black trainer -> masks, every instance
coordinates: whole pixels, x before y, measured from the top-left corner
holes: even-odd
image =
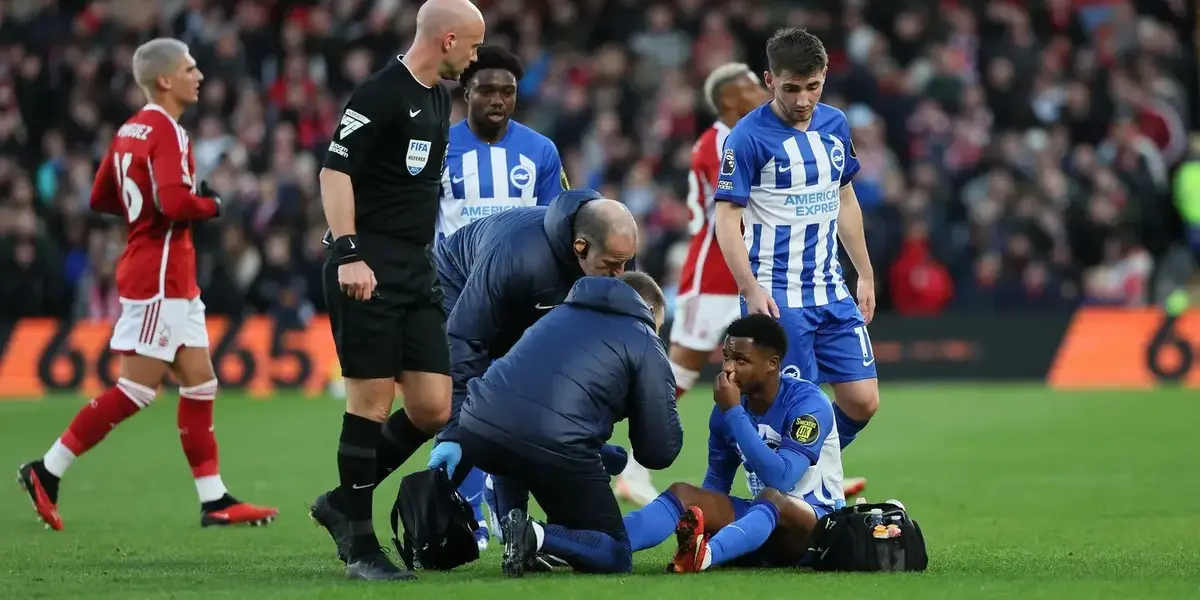
[[[521,509],[512,509],[501,521],[504,543],[504,550],[502,562],[502,569],[506,576],[517,578],[522,577],[526,569],[531,567],[535,559],[537,548],[536,535],[533,528],[532,522]]]
[[[352,538],[350,522],[346,516],[334,507],[331,497],[334,491],[329,491],[317,497],[310,508],[310,517],[319,525],[327,530],[336,545],[338,559],[345,564],[349,557]]]
[[[375,581],[390,580],[416,580],[416,575],[410,571],[401,569],[394,564],[378,546],[375,549],[358,554],[347,563],[346,570],[347,578],[355,580]]]

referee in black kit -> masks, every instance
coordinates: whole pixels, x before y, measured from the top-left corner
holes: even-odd
[[[366,79],[353,93],[327,151],[320,177],[322,201],[330,229],[324,238],[328,249],[322,281],[333,335],[346,386],[346,405],[337,456],[340,486],[314,500],[311,516],[330,532],[351,579],[379,580],[412,579],[414,574],[397,568],[382,552],[372,524],[372,497],[376,484],[387,474],[378,472],[376,456],[385,457],[388,464],[400,464],[444,425],[450,414],[451,379],[440,288],[430,256],[439,204],[438,194],[449,137],[450,95],[439,80],[456,79],[475,58],[486,28],[480,11],[468,0],[428,0],[418,11],[415,37],[409,50]],[[403,384],[406,407],[392,415],[396,380]]]

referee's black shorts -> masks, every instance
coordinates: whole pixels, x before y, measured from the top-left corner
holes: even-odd
[[[338,265],[327,258],[323,269],[322,284],[333,336],[343,377],[353,379],[374,379],[395,378],[407,371],[449,374],[449,353],[446,332],[447,313],[442,308],[442,293],[426,248],[402,245],[392,240],[379,240],[360,234],[358,238],[364,260],[375,274],[378,283],[375,297],[365,301],[354,299],[342,292],[337,277]]]
[[[525,458],[506,446],[461,426],[457,431],[465,462],[469,462],[493,477],[493,484],[502,513],[525,503],[526,493],[535,499],[546,515],[546,522],[575,530],[599,531],[617,540],[628,539],[621,510],[610,485],[610,476],[605,472],[598,454],[594,462],[580,462],[577,468],[569,469],[559,465],[543,465]]]

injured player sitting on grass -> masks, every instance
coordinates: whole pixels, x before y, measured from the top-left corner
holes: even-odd
[[[813,383],[780,373],[780,363],[787,350],[787,338],[780,324],[768,315],[749,315],[731,323],[723,347],[724,363],[714,388],[715,406],[710,419],[709,466],[701,487],[676,482],[650,504],[623,519],[634,551],[655,547],[675,533],[679,547],[668,571],[697,572],[722,564],[755,567],[797,566],[806,554],[809,537],[819,518],[843,503],[840,447],[832,406],[827,396]],[[753,501],[729,495],[739,463],[745,467]]]

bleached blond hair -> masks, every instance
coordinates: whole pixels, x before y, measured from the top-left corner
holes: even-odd
[[[718,100],[717,96],[724,85],[742,76],[748,76],[757,82],[758,78],[746,63],[727,63],[716,68],[709,74],[704,83],[703,92],[706,105],[713,114],[719,114]]]
[[[170,75],[177,68],[182,57],[190,53],[187,45],[181,41],[173,38],[156,38],[141,45],[135,50],[132,60],[132,67],[135,80],[139,86],[148,93],[156,91],[158,77]]]

